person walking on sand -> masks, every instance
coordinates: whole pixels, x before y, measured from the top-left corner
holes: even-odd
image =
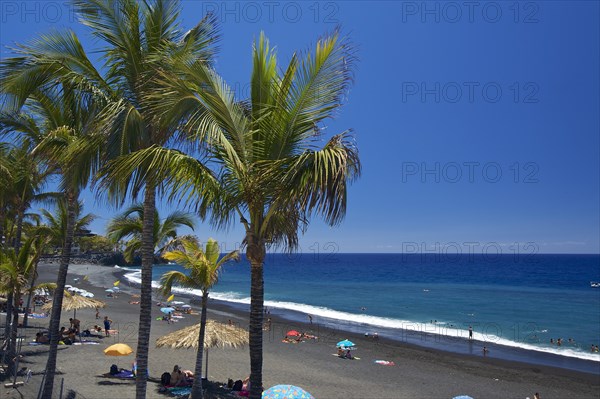
[[[100,319],[100,314],[99,307],[96,307],[96,312],[95,317],[96,319]]]
[[[469,326],[469,339],[472,340],[473,338],[473,331],[472,326]]]
[[[109,319],[107,315],[106,317],[105,315],[104,320],[105,336],[108,337],[110,336],[110,331],[112,320]]]
[[[309,321],[311,326],[313,323],[313,319],[312,315],[308,315]]]

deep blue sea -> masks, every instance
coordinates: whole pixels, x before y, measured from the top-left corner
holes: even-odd
[[[409,341],[430,341],[417,343],[451,349],[468,337],[469,325],[473,328],[474,342],[528,352],[543,356],[551,354],[600,362],[600,354],[591,352],[591,345],[600,345],[600,288],[592,288],[590,283],[600,281],[600,255],[550,255],[508,256],[417,254],[268,254],[265,264],[265,304],[273,314],[307,318],[295,312],[311,314],[315,322],[368,333],[378,332],[380,336]],[[225,266],[218,284],[211,291],[211,298],[242,304],[249,304],[250,276],[249,263],[244,259]],[[153,280],[158,281],[161,274],[169,270],[184,270],[176,265],[156,265]],[[139,272],[132,272],[128,277],[139,281]],[[550,344],[551,338],[556,342],[561,337],[562,345]]]

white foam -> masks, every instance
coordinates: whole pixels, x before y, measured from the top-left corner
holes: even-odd
[[[270,308],[290,310],[325,318],[351,322],[358,325],[362,324],[371,327],[385,328],[430,334],[451,339],[468,339],[468,330],[454,327],[443,321],[437,321],[433,323],[426,323],[375,316],[363,314],[358,314],[330,309],[329,308],[290,302],[266,300],[263,305]],[[566,347],[547,347],[514,341],[491,334],[483,334],[474,330],[473,338],[478,341],[528,350],[600,362],[600,354]],[[223,301],[242,304],[250,304],[250,297],[243,296],[238,293],[232,292],[217,293],[211,292],[211,298]],[[141,271],[137,270],[124,276],[127,280],[141,284]],[[201,297],[201,290],[196,290],[174,287],[172,291]],[[153,280],[152,285],[155,289],[160,286],[159,282]]]

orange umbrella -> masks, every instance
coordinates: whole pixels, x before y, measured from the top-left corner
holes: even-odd
[[[125,356],[129,355],[134,352],[133,351],[127,344],[126,344],[119,343],[112,345],[107,348],[104,350],[104,354],[108,356]]]

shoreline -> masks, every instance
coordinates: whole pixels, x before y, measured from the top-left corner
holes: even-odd
[[[273,309],[271,313],[272,323],[271,331],[265,332],[263,343],[263,379],[265,388],[278,384],[291,384],[301,386],[317,398],[410,398],[414,397],[449,398],[460,395],[469,395],[475,398],[503,399],[532,397],[534,392],[539,392],[543,398],[575,397],[584,399],[600,397],[600,382],[597,375],[553,367],[535,365],[494,358],[494,349],[488,357],[458,354],[396,341],[384,337],[374,340],[361,334],[332,329],[315,320],[312,326],[307,322],[288,320]],[[61,373],[55,385],[63,378],[66,387],[89,399],[104,397],[134,397],[135,388],[134,381],[117,381],[103,377],[113,363],[128,369],[134,357],[105,357],[101,351],[111,344],[122,341],[136,350],[139,307],[129,303],[132,294],[140,292],[138,288],[122,279],[124,270],[92,265],[70,265],[67,282],[95,293],[95,298],[107,302],[107,308],[101,310],[101,316],[108,315],[119,333],[91,345],[59,347],[58,368]],[[160,336],[198,322],[199,316],[190,315],[172,325],[155,319],[161,316],[159,306],[152,305],[153,317],[149,361],[151,378],[158,378],[163,372],[171,370],[174,364],[193,369],[195,360],[195,350],[173,350],[155,347],[154,342]],[[243,379],[249,374],[248,346],[241,349],[214,349],[209,351],[208,380],[226,382],[228,378]],[[24,346],[25,354],[23,361],[34,373],[32,380],[24,387],[35,397],[45,362],[45,348]],[[227,323],[228,319],[243,328],[248,326],[248,312],[211,299],[208,318]],[[339,359],[335,354],[335,342],[348,338],[357,344],[357,349],[353,354],[362,359],[358,360]],[[292,329],[308,332],[320,338],[298,344],[286,344],[281,341],[286,331]],[[94,318],[94,308],[76,312],[84,327],[99,323]],[[56,280],[55,265],[40,266],[40,282]],[[112,286],[115,279],[121,279],[121,292],[118,298],[106,298],[104,289]],[[158,384],[148,382],[148,398],[166,398],[158,392]],[[67,324],[72,312],[63,312],[61,325]],[[394,362],[394,366],[385,366],[374,363],[378,359]],[[24,330],[29,340],[35,335],[36,328]],[[47,327],[48,318],[34,321],[40,327]],[[193,309],[197,312],[199,307],[192,302]],[[20,398],[16,392],[9,398]],[[74,284],[74,277],[79,277],[79,281]],[[228,397],[218,395],[209,397]]]
[[[413,330],[409,329],[382,327],[361,323],[312,315],[318,321],[320,326],[349,333],[360,334],[377,332],[379,335],[399,344],[415,345],[416,347],[469,356],[481,356],[484,346],[493,353],[492,358],[527,364],[533,366],[541,366],[552,367],[591,374],[600,375],[600,354],[594,360],[547,351],[500,344],[493,341],[471,340],[465,337],[419,330],[418,326],[423,327],[423,323],[406,323],[417,328]],[[303,311],[271,306],[270,310],[279,317],[289,323],[302,323],[308,319],[308,314]],[[217,304],[233,311],[249,311],[249,305],[239,302],[210,298],[211,303]],[[121,278],[132,271],[126,267],[106,266],[113,268],[114,278]],[[196,298],[194,294],[182,292],[177,292],[178,296],[187,297],[191,299]],[[130,285],[138,283],[129,281]]]

